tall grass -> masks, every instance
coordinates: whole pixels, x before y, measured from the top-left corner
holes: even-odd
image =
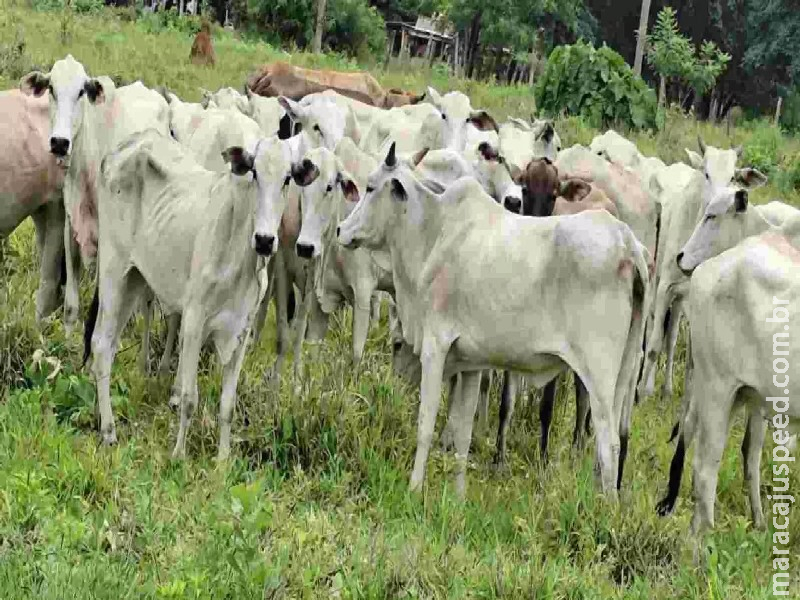
[[[202,360],[199,376],[201,401],[188,442],[188,461],[175,464],[167,458],[176,433],[176,419],[167,406],[170,381],[142,376],[135,365],[142,323],[132,323],[125,332],[113,371],[112,392],[120,445],[101,449],[92,428],[94,395],[91,378],[80,370],[80,335],[66,336],[57,317],[38,327],[33,320],[37,270],[32,227],[28,222],[4,242],[0,272],[0,598],[539,598],[576,599],[769,598],[772,537],[749,524],[740,460],[741,424],[736,422],[720,469],[716,527],[696,564],[686,534],[692,505],[689,480],[684,483],[675,517],[656,518],[654,504],[664,491],[672,448],[666,441],[678,410],[676,400],[656,397],[636,409],[624,489],[616,505],[595,493],[592,449],[578,455],[569,448],[575,401],[569,386],[561,386],[554,416],[550,464],[542,467],[538,458],[538,420],[535,407],[522,402],[510,433],[508,469],[497,473],[490,467],[494,443],[486,431],[475,434],[466,502],[455,501],[449,485],[450,455],[433,452],[424,494],[408,494],[407,485],[416,438],[416,394],[391,374],[386,324],[371,332],[358,374],[349,363],[349,312],[339,313],[298,395],[288,381],[276,392],[261,377],[274,358],[274,322],[270,314],[265,337],[250,350],[240,379],[233,458],[226,467],[214,463],[220,370],[213,360]],[[199,89],[240,84],[253,67],[282,56],[300,64],[336,68],[355,68],[344,58],[298,54],[288,57],[266,44],[245,42],[218,31],[215,36],[218,65],[208,70],[188,63],[191,35],[174,30],[152,31],[107,13],[73,16],[68,45],[61,45],[59,18],[13,7],[0,14],[0,45],[23,30],[26,60],[44,67],[70,51],[94,73],[168,86],[190,101],[199,99]],[[450,79],[439,69],[432,72],[377,72],[381,82],[421,91],[426,84],[469,91],[474,106],[527,117],[535,109],[528,87],[510,88]],[[683,147],[695,148],[698,131],[710,145],[746,142],[761,129],[736,129],[730,141],[723,129],[672,115],[663,133],[633,135],[642,150],[670,161],[683,159]],[[564,144],[587,143],[595,133],[578,118],[558,120]],[[791,519],[793,565],[800,564],[800,519]],[[780,137],[779,154],[797,153],[797,140]],[[770,480],[770,440],[762,462],[764,486]],[[3,87],[13,86],[19,73],[2,71]],[[684,357],[681,341],[675,380],[682,382]],[[160,353],[160,324],[152,354]],[[44,352],[38,364],[31,359],[37,349]],[[489,432],[498,425],[493,409]],[[82,290],[87,305],[88,279]]]

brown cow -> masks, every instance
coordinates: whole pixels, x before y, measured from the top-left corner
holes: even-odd
[[[196,35],[190,53],[190,59],[193,64],[211,66],[215,65],[215,57],[211,37],[211,30],[209,22],[204,18],[201,23],[201,29]]]
[[[384,108],[414,104],[422,100],[422,96],[418,96],[395,89],[386,92],[368,72],[344,72],[307,69],[279,61],[267,65],[249,78],[247,85],[256,94],[269,97],[285,96],[297,101],[310,94],[330,90],[369,105]]]

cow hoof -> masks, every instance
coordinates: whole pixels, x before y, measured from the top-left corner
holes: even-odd
[[[667,498],[665,498],[657,503],[656,508],[657,514],[663,517],[669,515],[673,511],[674,507],[674,502]]]
[[[109,432],[102,434],[102,444],[108,447],[113,446],[117,444],[117,438],[116,433],[114,429]]]

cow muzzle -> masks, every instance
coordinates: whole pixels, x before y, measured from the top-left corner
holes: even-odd
[[[695,268],[688,269],[682,266],[682,260],[684,256],[684,252],[680,252],[676,258],[676,264],[683,274],[687,276],[691,276]]]
[[[65,138],[57,137],[50,137],[50,152],[55,156],[60,159],[65,159],[69,153],[70,145],[70,140]]]
[[[506,196],[504,199],[503,204],[506,209],[513,213],[518,214],[520,213],[522,205],[522,199],[511,196]]]
[[[313,244],[303,243],[298,242],[296,245],[296,252],[299,258],[308,259],[313,258],[315,247]]]
[[[269,257],[274,252],[275,236],[271,235],[258,234],[254,234],[254,248],[258,254],[265,257]]]

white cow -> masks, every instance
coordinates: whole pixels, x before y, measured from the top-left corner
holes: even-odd
[[[249,108],[246,114],[252,118],[260,127],[263,135],[268,136],[276,135],[281,129],[281,121],[286,118],[286,111],[280,104],[277,98],[267,98],[254,93],[248,88],[246,88],[247,97],[249,102]],[[291,137],[291,128],[287,122],[285,129],[289,129],[278,137],[285,138]]]
[[[670,397],[672,393],[672,368],[681,310],[681,301],[688,290],[688,280],[676,265],[675,258],[710,201],[719,191],[728,187],[732,181],[749,188],[754,188],[764,184],[768,178],[755,169],[750,168],[736,169],[736,163],[741,153],[740,149],[720,150],[698,141],[703,157],[690,150],[685,150],[696,173],[682,188],[672,188],[666,193],[672,198],[662,199],[663,210],[658,244],[656,268],[656,289],[651,320],[652,325],[648,330],[645,359],[639,390],[640,394],[647,396],[652,395],[656,362],[667,337],[668,360],[663,393]]]
[[[530,161],[539,158],[548,158],[551,162],[555,162],[558,154],[561,150],[561,140],[551,120],[536,120],[531,124],[521,119],[512,117],[500,126],[498,135],[499,139],[499,152],[509,164],[524,171]]]
[[[98,316],[92,340],[93,368],[97,383],[103,441],[108,445],[117,441],[109,394],[110,372],[119,337],[136,300],[146,285],[153,290],[167,312],[182,314],[180,361],[176,386],[180,390],[181,420],[173,457],[183,458],[189,420],[197,405],[197,367],[202,343],[212,337],[223,369],[220,415],[219,459],[227,458],[230,448],[230,426],[238,378],[255,310],[266,289],[265,260],[276,251],[278,227],[285,203],[283,191],[288,184],[292,155],[288,143],[275,138],[259,140],[251,150],[236,147],[226,150],[225,156],[231,163],[231,171],[219,173],[202,168],[177,142],[154,131],[132,136],[104,161],[102,172],[104,183],[100,214],[101,231],[98,272]]]
[[[648,185],[652,176],[657,174],[667,166],[659,159],[655,157],[648,157],[641,154],[635,144],[613,130],[607,130],[606,132],[595,137],[590,144],[590,150],[612,162],[629,168],[638,174],[644,185]]]
[[[744,469],[754,525],[764,526],[760,495],[760,459],[768,420],[778,429],[774,433],[773,470],[776,475],[789,475],[786,463],[791,430],[797,431],[800,424],[800,404],[788,394],[787,382],[800,380],[800,363],[796,359],[800,349],[800,319],[794,318],[800,310],[800,220],[795,219],[780,231],[771,230],[748,238],[742,243],[699,265],[691,277],[687,305],[690,324],[693,368],[687,383],[688,408],[670,471],[669,493],[657,506],[661,515],[671,512],[677,498],[686,450],[696,437],[693,479],[695,506],[691,529],[696,533],[714,525],[714,506],[718,473],[727,436],[730,417],[735,406],[745,404],[750,415],[743,444]],[[700,243],[699,237],[723,238],[741,226],[729,224],[716,226],[713,219],[695,230],[692,257],[683,257],[690,265],[721,247],[716,240]],[[729,222],[735,220],[727,216],[720,219]],[[734,196],[734,206],[742,201]],[[783,476],[775,481],[789,482]]]
[[[462,178],[439,196],[415,178],[411,164],[398,163],[393,146],[385,161],[368,180],[368,192],[338,230],[339,241],[349,247],[388,248],[391,256],[396,299],[404,337],[421,359],[422,375],[417,450],[410,488],[419,489],[423,482],[444,374],[462,371],[462,395],[456,410],[457,491],[464,494],[466,462],[477,401],[478,369],[497,367],[529,372],[534,382],[545,383],[566,367],[573,368],[585,383],[590,394],[597,441],[597,454],[603,490],[615,495],[621,440],[627,437],[635,376],[634,362],[641,344],[647,280],[646,252],[627,227],[603,211],[543,219],[530,219],[512,214],[493,201],[473,178]],[[592,294],[594,310],[586,310],[585,297]],[[487,288],[505,290],[501,296],[485,293]],[[594,241],[590,249],[585,242],[588,236]]]
[[[65,309],[64,326],[70,329],[77,323],[79,309],[78,284],[79,251],[85,260],[93,259],[97,251],[98,215],[97,190],[99,169],[102,158],[122,140],[134,133],[152,128],[167,135],[169,131],[167,103],[162,96],[138,82],[117,89],[108,77],[90,78],[81,63],[69,55],[54,64],[49,74],[34,71],[21,80],[22,92],[39,96],[50,90],[51,151],[67,168],[64,185],[64,202],[66,215],[64,236],[66,268]]]
[[[49,99],[45,97],[36,98],[27,96],[15,90],[0,93],[0,139],[4,140],[0,154],[0,240],[9,235],[30,215],[34,223],[40,260],[40,279],[36,299],[36,320],[41,320],[53,312],[59,305],[60,279],[63,256],[64,209],[61,194],[65,170],[57,164],[57,159],[50,151]]]
[[[302,258],[315,259],[313,289],[304,303],[304,317],[313,307],[321,311],[325,321],[329,315],[346,301],[353,306],[353,360],[356,365],[360,362],[369,327],[371,298],[377,290],[393,292],[391,272],[387,268],[389,259],[363,248],[352,250],[345,248],[336,242],[335,231],[338,223],[348,215],[364,192],[368,175],[376,168],[376,161],[359,149],[351,139],[343,138],[333,153],[326,148],[311,149],[293,169],[294,180],[301,188],[302,224],[296,245],[297,253]],[[298,332],[298,340],[303,338],[302,326]],[[299,356],[295,356],[295,366],[299,361]],[[315,303],[308,302],[313,298]]]

